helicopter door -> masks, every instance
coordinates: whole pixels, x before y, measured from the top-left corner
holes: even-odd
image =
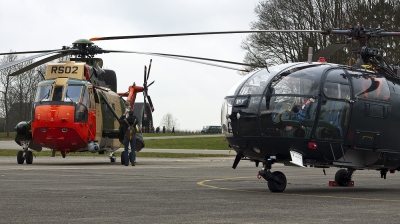
[[[349,83],[348,78],[345,73],[342,69],[335,69],[328,72],[324,83],[323,84],[323,89],[322,100],[318,122],[315,134],[317,138],[327,140],[339,141],[343,141],[347,128],[349,120],[350,108],[349,102],[350,98],[350,87]]]
[[[348,71],[351,77],[353,92],[354,102],[352,106],[352,110],[351,121],[349,127],[349,131],[345,143],[360,148],[369,149],[373,150],[383,148],[388,148],[388,146],[381,143],[388,142],[389,133],[390,122],[389,117],[391,109],[389,88],[386,79],[382,76],[367,71],[363,72]]]

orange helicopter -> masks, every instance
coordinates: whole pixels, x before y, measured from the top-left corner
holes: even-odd
[[[147,88],[155,82],[147,83],[151,67],[151,60],[148,68],[144,67],[144,86],[138,86],[134,83],[129,87],[127,92],[117,93],[117,84],[116,73],[112,70],[102,68],[103,62],[101,58],[95,58],[95,55],[105,53],[130,53],[150,55],[188,61],[237,70],[239,69],[192,60],[195,59],[244,65],[248,64],[187,56],[146,52],[128,51],[104,50],[94,44],[91,40],[122,39],[127,37],[107,37],[103,38],[81,39],[74,42],[71,47],[64,46],[58,50],[33,51],[0,53],[0,55],[17,54],[40,53],[23,59],[0,65],[0,70],[11,67],[17,64],[38,58],[43,58],[19,70],[11,72],[8,76],[19,75],[40,65],[65,56],[76,56],[68,61],[57,63],[47,63],[45,79],[38,84],[35,100],[33,104],[31,120],[19,122],[15,127],[16,133],[15,140],[23,149],[17,153],[17,164],[33,164],[33,151],[40,152],[43,147],[52,149],[53,157],[58,150],[65,159],[68,152],[90,152],[102,154],[108,151],[111,163],[116,161],[115,151],[120,148],[123,138],[122,130],[118,121],[121,115],[128,109],[134,110],[143,132],[152,132],[152,114],[154,108]],[[136,135],[136,151],[140,151],[145,145],[140,131]],[[140,108],[135,108],[136,94],[143,91],[144,101]],[[163,36],[185,36],[194,34],[182,34],[140,35],[133,38]],[[222,32],[213,33],[197,33],[193,35],[218,34]],[[121,163],[125,160],[121,157]]]
[[[33,151],[41,151],[43,147],[50,148],[54,155],[58,150],[65,159],[67,153],[88,151],[103,154],[108,151],[111,162],[115,162],[116,158],[114,152],[119,149],[123,136],[118,119],[126,110],[134,108],[137,93],[143,92],[145,99],[144,107],[139,108],[138,117],[146,116],[146,120],[152,119],[151,113],[155,110],[147,90],[154,82],[147,84],[151,65],[151,60],[149,69],[145,66],[144,82],[143,86],[132,85],[128,87],[128,91],[123,93],[116,93],[116,73],[112,70],[102,69],[102,59],[93,57],[96,50],[102,50],[87,40],[77,40],[70,49],[66,47],[59,51],[50,51],[57,54],[34,63],[9,75],[14,76],[55,58],[69,54],[79,56],[70,60],[57,63],[49,63],[46,68],[45,80],[39,82],[32,110],[32,119],[28,121],[21,121],[16,126],[16,135],[15,140],[23,149],[17,153],[17,164],[23,164],[25,160],[27,164],[33,164]],[[140,151],[145,145],[140,131],[136,136],[136,151]],[[0,70],[9,67],[27,59],[1,65]],[[149,131],[152,127],[141,127]],[[38,56],[50,54],[47,52]],[[28,58],[38,57],[37,55]]]

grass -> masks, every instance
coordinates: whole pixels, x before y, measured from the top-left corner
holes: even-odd
[[[169,139],[157,139],[145,140],[146,149],[147,148],[170,149],[197,149],[220,150],[230,150],[228,143],[224,137],[212,137],[208,138],[191,138]]]
[[[9,137],[7,137],[7,132],[0,132],[0,140],[14,140],[14,139],[16,132],[9,132]]]
[[[201,133],[143,133],[143,137],[156,137],[173,136],[184,136],[197,135],[201,135]],[[7,138],[14,139],[16,132],[9,132],[9,137],[6,137],[7,133],[8,132],[0,132],[0,138]]]
[[[145,140],[146,148],[170,149],[197,149],[220,150],[230,150],[227,142],[224,137],[211,137],[207,138],[190,138],[168,139],[159,139]],[[167,136],[178,136],[187,135],[189,134],[171,133],[162,134],[150,133],[145,133],[143,137]],[[14,133],[10,133],[11,138],[7,139],[5,136],[6,132],[0,132],[0,140],[14,140]]]
[[[137,155],[137,157],[163,158],[184,158],[205,157],[225,157],[228,155],[216,154],[200,154],[194,153],[188,154],[190,153],[166,153],[144,152],[139,152],[135,154]],[[108,157],[108,154],[102,154],[86,152],[80,152],[78,153],[68,153],[67,156],[82,156],[103,157]],[[16,156],[17,154],[17,150],[1,149],[0,150],[0,156]],[[50,157],[51,155],[51,151],[43,151],[39,152],[34,152],[35,155],[40,156],[46,156]],[[115,152],[116,157],[121,157],[121,152]],[[56,152],[56,156],[61,156],[61,154]]]
[[[202,135],[202,134],[198,132],[196,133],[172,133],[169,132],[165,133],[142,133],[143,137],[156,137],[173,136],[183,136],[198,135]]]

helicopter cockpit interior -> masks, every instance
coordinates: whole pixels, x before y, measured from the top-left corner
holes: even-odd
[[[362,72],[330,64],[318,63],[293,63],[291,64],[281,65],[258,71],[245,77],[237,83],[223,102],[221,119],[223,131],[227,137],[233,136],[254,137],[277,137],[308,138],[313,137],[319,139],[342,140],[350,119],[350,101],[368,97],[368,100],[389,100],[390,93],[385,79],[370,71]]]
[[[75,115],[74,122],[87,122],[88,116],[88,108],[92,108],[91,102],[89,98],[90,91],[88,91],[88,86],[81,84],[74,84],[56,85],[53,83],[47,83],[48,81],[44,81],[45,83],[39,84],[38,87],[35,100],[35,107],[39,105],[66,104],[70,104],[75,106]]]

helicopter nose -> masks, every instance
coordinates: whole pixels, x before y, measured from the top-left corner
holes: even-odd
[[[31,123],[32,127],[32,131],[34,142],[39,145],[46,147],[60,149],[68,149],[73,146],[75,147],[82,146],[82,149],[88,145],[82,137],[83,133],[87,133],[85,123],[79,122],[74,122],[74,118],[75,106],[71,105],[41,105],[36,107],[35,112],[35,120]]]

